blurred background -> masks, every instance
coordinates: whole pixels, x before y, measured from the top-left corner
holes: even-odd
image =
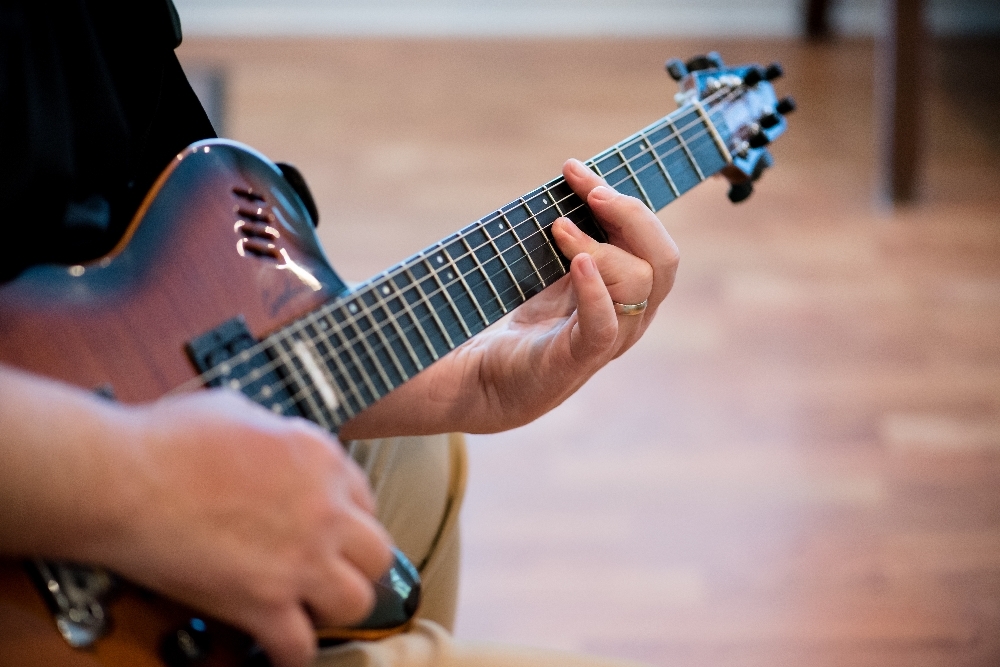
[[[676,287],[643,340],[558,409],[529,426],[498,435],[470,437],[471,475],[464,515],[463,581],[456,634],[459,638],[554,647],[644,660],[655,665],[1000,665],[1000,300],[1000,5],[994,0],[933,1],[793,0],[495,0],[176,0],[186,35],[179,54],[221,133],[301,168],[321,210],[320,234],[336,269],[348,280],[363,280],[557,175],[566,157],[588,158],[671,111],[676,84],[663,72],[663,60],[717,50],[729,63],[781,61],[787,73],[775,86],[799,102],[787,133],[771,147],[777,161],[744,204],[729,204],[726,183],[712,178],[659,215],[682,250]]]

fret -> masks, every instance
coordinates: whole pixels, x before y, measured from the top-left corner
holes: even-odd
[[[681,114],[678,124],[682,127],[681,136],[700,173],[707,175],[714,174],[725,166],[729,155],[728,151],[720,151],[719,147],[714,140],[710,128],[715,129],[710,121],[706,122],[695,106]]]
[[[674,131],[668,117],[658,128],[649,133],[648,138],[664,168],[665,173],[668,173],[678,195],[685,193],[701,181],[680,142],[680,137]]]
[[[534,260],[524,241],[518,233],[515,226],[505,214],[503,218],[507,223],[517,243],[520,247],[531,266],[532,271],[538,278],[541,282],[542,288],[546,286],[546,282]],[[518,204],[527,207],[522,198],[518,200]],[[529,211],[524,220],[533,219]],[[521,207],[513,210],[522,211]],[[520,257],[519,259],[514,261],[521,261]]]
[[[545,256],[545,247],[558,266],[550,269],[551,277],[548,283],[566,274],[567,270],[561,253],[552,241],[551,232],[551,225],[561,214],[553,193],[547,185],[541,187],[536,195],[529,194],[523,198],[532,214],[531,218],[537,231],[532,231],[532,237],[536,236],[545,242],[543,247],[540,242],[538,249]],[[552,262],[548,259],[546,266]]]
[[[676,123],[672,120],[668,119],[667,123],[673,132],[675,137],[694,168],[700,181],[704,181],[705,177],[702,171],[681,131],[677,127]]]
[[[637,171],[625,154],[621,148],[616,148],[616,150],[623,161],[624,165],[628,171],[631,178],[635,183],[641,195],[641,198],[644,202],[651,210],[655,210],[654,205],[652,200],[646,191],[641,180],[637,175]],[[628,145],[632,146],[641,145],[641,143],[632,142]],[[642,155],[641,150],[637,154],[637,156]]]
[[[512,285],[517,291],[521,299],[513,304],[514,308],[527,300],[524,292],[521,288],[510,264],[505,261],[501,250],[495,238],[490,232],[488,224],[482,223],[482,232],[495,253],[495,259],[490,261],[495,262],[501,266],[509,277]],[[497,218],[492,219],[489,224],[495,224],[500,237],[504,235],[506,228],[506,222],[499,222],[502,218],[502,213],[500,213]],[[510,290],[507,288],[500,294],[505,294]]]
[[[350,405],[351,395],[346,381],[347,371],[341,364],[339,357],[330,345],[329,333],[330,325],[328,319],[322,315],[325,311],[321,310],[304,319],[305,325],[301,330],[308,337],[308,351],[316,353],[313,360],[320,370],[320,376],[313,380],[319,386],[325,381],[328,386],[319,390],[335,422],[342,423],[356,414],[362,408],[358,402],[357,410]],[[317,370],[313,369],[309,374],[313,376]]]
[[[347,340],[368,373],[369,383],[373,386],[376,400],[387,393],[395,386],[388,373],[386,368],[369,338],[369,333],[374,327],[366,312],[367,310],[364,300],[365,291],[356,290],[353,295],[353,300],[349,302],[348,307],[353,316],[352,320],[348,325],[357,333]],[[349,333],[345,326],[345,334]],[[352,305],[356,310],[351,310]]]
[[[474,295],[476,304],[488,325],[499,319],[508,312],[506,307],[490,277],[486,272],[484,265],[480,263],[466,234],[469,228],[458,233],[458,239],[447,246],[446,250],[470,292]]]
[[[415,301],[410,301],[410,305],[417,314],[418,321],[422,323],[431,320],[436,325],[434,330],[427,332],[432,341],[436,359],[446,354],[455,347],[433,304],[427,299],[426,292],[421,285],[418,278],[415,274],[419,267],[425,271],[427,271],[422,262],[418,262],[404,269],[412,282],[413,289],[406,292],[408,300],[411,293],[415,296]]]
[[[659,154],[649,136],[644,134],[644,141],[650,154],[658,167],[660,172],[667,183],[670,191],[671,196],[667,203],[680,196],[680,192],[671,175],[662,161]]]
[[[637,181],[630,171],[626,161],[618,149],[614,148],[601,157],[597,163],[605,179],[611,187],[620,193],[640,199],[644,198]]]
[[[381,326],[383,321],[392,328],[397,336],[391,341],[383,334],[383,338],[390,349],[404,381],[417,374],[425,366],[410,341],[405,331],[404,325],[400,322],[392,306],[394,302],[401,311],[405,308],[405,303],[400,300],[391,280],[387,277],[379,285],[377,291],[383,301],[373,313],[376,323]],[[378,318],[381,312],[385,320]]]
[[[449,270],[454,273],[455,278],[445,276],[450,282],[448,289],[456,288],[452,295],[455,300],[471,304],[479,318],[475,323],[469,323],[467,317],[465,318],[471,329],[476,329],[473,333],[477,333],[492,323],[481,305],[479,300],[466,279],[465,273],[459,266],[454,255],[456,242],[459,247],[460,257],[471,261],[471,257],[466,255],[463,251],[460,235],[456,234],[441,242],[445,254],[448,259]],[[458,286],[462,287],[462,292],[458,293]]]
[[[676,197],[671,182],[657,162],[656,153],[649,148],[647,140],[643,134],[637,140],[626,144],[621,148],[621,153],[633,174],[639,182],[649,207],[654,211],[661,209]]]
[[[404,334],[411,348],[415,352],[421,367],[426,367],[435,361],[438,357],[431,340],[424,328],[422,322],[410,305],[407,294],[411,289],[412,282],[405,270],[398,270],[391,279],[396,288],[397,297],[389,302],[390,309],[397,318],[403,329]],[[422,350],[427,352],[429,358],[425,359],[421,354]],[[416,332],[416,339],[410,338],[410,332]],[[416,294],[417,290],[414,286],[411,291]],[[415,299],[419,299],[419,295],[415,295]],[[408,320],[413,326],[407,325]]]
[[[341,331],[341,343],[338,347],[343,360],[350,363],[349,370],[358,390],[358,398],[365,407],[373,403],[381,396],[374,384],[372,377],[376,375],[371,360],[366,364],[354,342],[358,338],[354,324],[354,317],[360,309],[354,302],[341,302],[337,308],[332,309],[332,314]]]
[[[322,317],[317,320],[321,333],[316,340],[317,347],[325,348],[322,352],[324,360],[338,384],[345,400],[343,407],[348,417],[352,417],[363,409],[365,405],[361,388],[353,375],[357,375],[359,381],[361,377],[360,372],[346,350],[347,345],[343,338],[342,331],[331,308],[327,307]],[[353,367],[355,374],[350,373]]]
[[[391,343],[386,336],[384,330],[388,317],[381,305],[380,289],[392,291],[388,285],[372,285],[367,289],[360,292],[360,299],[363,305],[362,314],[371,326],[371,330],[363,330],[367,346],[378,360],[389,391],[403,383],[410,377],[406,372]],[[373,330],[376,340],[372,340],[372,335],[368,332]],[[364,320],[359,319],[359,328]]]
[[[425,256],[422,262],[411,267],[411,272],[422,273],[419,285],[433,311],[443,326],[448,340],[449,350],[454,348],[469,338],[471,334],[450,294],[444,287],[437,269],[444,266],[446,262],[445,254],[439,250],[430,256]]]
[[[694,98],[691,103],[700,115],[719,151],[727,164],[732,164],[732,157],[724,139],[723,138],[701,102]]]
[[[513,275],[524,300],[539,292],[547,284],[539,273],[535,264],[517,229],[525,223],[532,214],[522,200],[516,200],[500,209],[500,217],[489,224],[487,231],[491,227],[498,232],[494,237],[497,247],[501,249],[501,255]]]

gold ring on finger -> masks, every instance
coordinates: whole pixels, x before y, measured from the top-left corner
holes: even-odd
[[[625,304],[617,302],[613,302],[617,314],[628,316],[633,316],[642,314],[646,310],[648,303],[648,299],[636,304]]]

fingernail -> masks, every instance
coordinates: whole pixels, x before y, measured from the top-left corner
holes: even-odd
[[[597,273],[596,265],[591,255],[584,253],[579,254],[582,258],[580,263],[585,275],[589,277],[594,277]]]
[[[575,239],[580,240],[584,239],[586,236],[578,226],[570,219],[565,217],[561,219],[565,222],[562,223],[563,229]]]
[[[615,196],[615,191],[604,185],[595,187],[591,192],[590,196],[602,201],[606,201],[609,200]]]
[[[586,167],[578,160],[574,159],[570,159],[568,162],[569,169],[577,176],[582,176],[586,175]]]

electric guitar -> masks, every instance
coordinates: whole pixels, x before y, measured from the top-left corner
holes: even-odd
[[[190,145],[166,169],[147,196],[122,241],[108,256],[83,266],[35,266],[0,288],[0,361],[129,402],[151,401],[176,390],[229,386],[279,414],[309,418],[334,433],[345,422],[567,273],[569,264],[551,237],[551,222],[564,215],[597,240],[607,239],[586,205],[560,176],[352,289],[347,287],[328,263],[314,233],[315,207],[298,174],[231,140],[207,140]],[[27,563],[0,562],[0,663],[21,665],[128,666],[266,664],[266,658],[239,632],[94,568],[38,560]],[[666,70],[679,82],[678,109],[586,162],[620,192],[637,197],[656,212],[713,174],[723,173],[732,183],[729,196],[734,203],[745,199],[772,158],[765,146],[786,130],[785,114],[795,109],[791,97],[778,101],[770,81],[782,74],[779,65],[726,67],[715,52],[686,62],[669,60]],[[318,629],[318,638],[377,637],[404,627],[414,612],[415,571],[409,582],[387,581],[373,617],[357,629]]]

